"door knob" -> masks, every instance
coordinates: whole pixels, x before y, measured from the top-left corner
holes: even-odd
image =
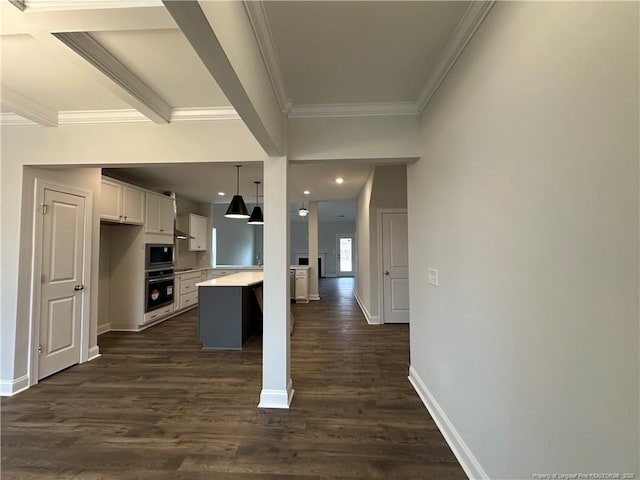
[[[389,271],[385,271],[384,274],[385,276],[389,276],[390,274],[390,272]]]
[[[84,285],[80,285],[82,284],[79,285],[75,285],[74,288],[75,291],[79,291],[84,289]]]

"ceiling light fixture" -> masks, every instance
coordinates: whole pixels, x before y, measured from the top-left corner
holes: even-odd
[[[218,192],[218,194],[217,192],[218,196],[224,196],[225,194],[225,192]]]
[[[259,189],[260,181],[254,181],[254,184],[256,184],[256,205],[253,209],[251,215],[249,219],[248,224],[256,225],[260,225],[264,224],[263,214],[260,206],[259,205]]]
[[[306,217],[307,216],[309,212],[307,208],[304,207],[304,201],[300,209],[298,209],[298,215],[302,217]]]
[[[338,177],[335,179],[335,183],[340,184],[341,184],[345,181],[344,180],[342,177]]]
[[[247,209],[244,201],[242,197],[239,193],[239,170],[242,165],[236,165],[237,173],[236,172],[237,184],[236,195],[234,195],[225,214],[225,217],[230,218],[249,218],[250,216]]]
[[[308,190],[304,190],[306,191],[303,191],[304,196],[305,195],[309,195],[311,192]]]

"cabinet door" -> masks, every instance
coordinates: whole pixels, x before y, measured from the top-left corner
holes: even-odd
[[[125,223],[136,224],[144,224],[144,202],[145,196],[144,191],[124,186],[122,188],[122,208],[123,220]]]
[[[163,196],[158,196],[160,204],[159,213],[159,233],[165,234],[173,236],[174,230],[174,216],[173,199],[169,197]]]
[[[122,186],[116,183],[103,179],[101,181],[100,199],[99,203],[100,219],[109,220],[117,222],[121,221],[122,215]]]
[[[149,233],[160,233],[160,197],[154,194],[146,193],[146,204],[145,227],[145,231]]]
[[[190,244],[189,251],[207,251],[207,218],[199,215],[191,214],[189,216],[189,234],[195,238],[190,239]]]
[[[302,271],[298,270],[295,276],[295,297],[297,301],[308,301],[308,277],[306,271]]]

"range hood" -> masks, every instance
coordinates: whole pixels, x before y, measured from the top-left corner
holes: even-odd
[[[177,208],[176,197],[175,192],[165,192],[166,195],[173,199],[173,203],[174,225],[174,238],[180,240],[186,240],[196,238],[189,234],[182,231],[177,228]]]

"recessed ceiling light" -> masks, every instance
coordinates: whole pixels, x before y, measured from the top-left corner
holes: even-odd
[[[311,193],[309,190],[305,190],[303,193],[303,194],[308,195]]]
[[[337,177],[335,180],[336,183],[338,184],[342,184],[344,181],[345,180],[341,177]]]
[[[225,194],[225,192],[218,192],[219,197],[220,196],[224,196]]]

